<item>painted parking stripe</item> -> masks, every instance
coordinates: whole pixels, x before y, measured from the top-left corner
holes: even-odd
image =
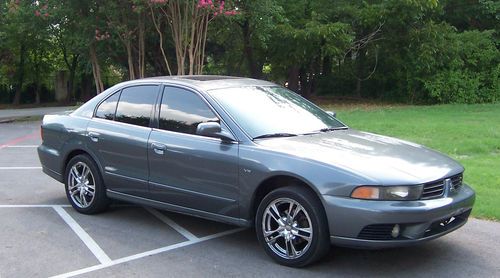
[[[112,261],[109,257],[101,248],[90,236],[63,208],[59,206],[54,206],[53,208],[70,227],[77,235],[89,249],[99,261],[102,264],[108,264],[112,262]]]
[[[245,230],[245,228],[238,228],[200,238],[194,240],[190,240],[183,242],[148,251],[114,260],[107,264],[102,264],[66,273],[51,277],[52,278],[56,278],[71,277],[83,274],[102,269],[119,264],[146,257],[173,250],[205,241],[221,237],[239,232]]]
[[[21,142],[31,139],[35,138],[39,138],[40,135],[39,131],[37,132],[13,139],[3,144],[0,144],[0,149],[2,149],[12,145],[15,145]]]
[[[161,221],[174,229],[182,235],[189,240],[197,240],[198,238],[193,234],[186,229],[176,223],[168,217],[167,216],[152,208],[144,208]]]
[[[14,205],[7,204],[3,205],[0,205],[0,208],[45,208],[64,207],[72,207],[71,205],[67,204],[28,204]],[[137,205],[131,204],[113,204],[109,207],[115,208],[128,207],[138,207]]]
[[[0,167],[0,170],[40,170],[43,168],[39,166],[35,166],[37,167]]]
[[[41,204],[37,204],[35,205],[0,205],[0,208],[46,208],[63,207],[71,207],[71,205],[55,205]]]

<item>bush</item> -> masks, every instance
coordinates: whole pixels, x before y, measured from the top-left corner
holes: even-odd
[[[500,88],[499,83],[500,65],[500,53],[494,42],[492,31],[468,31],[461,33],[452,33],[447,35],[447,39],[449,48],[437,54],[450,58],[441,68],[437,68],[435,74],[424,81],[424,87],[431,98],[440,103],[470,103],[493,102],[500,100]]]

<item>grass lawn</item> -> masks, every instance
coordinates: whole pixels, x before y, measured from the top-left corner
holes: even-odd
[[[351,127],[357,129],[396,137],[421,144],[447,154],[460,162],[465,167],[464,180],[475,189],[477,195],[473,213],[475,217],[500,220],[500,104],[456,105],[416,106],[398,106],[394,107],[382,106],[367,106],[363,107],[334,105],[322,105],[323,109],[336,111],[339,119]]]

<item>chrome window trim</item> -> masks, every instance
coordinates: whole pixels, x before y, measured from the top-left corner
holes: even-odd
[[[205,136],[194,134],[185,133],[167,130],[156,128],[152,128],[153,131],[156,131],[162,133],[173,134],[179,136],[180,133],[182,137],[183,136],[191,137],[199,139],[202,138],[207,140],[210,141],[228,144],[239,144],[239,141],[223,141],[222,139],[218,138]]]

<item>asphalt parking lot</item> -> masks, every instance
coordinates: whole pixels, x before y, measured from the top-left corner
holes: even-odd
[[[69,277],[73,276],[92,277],[268,277],[310,276],[319,277],[343,276],[354,277],[369,276],[456,277],[500,277],[500,223],[473,219],[461,229],[437,240],[414,247],[374,251],[333,248],[328,256],[318,263],[303,269],[294,269],[277,265],[268,258],[258,244],[252,229],[243,230],[236,227],[177,214],[124,204],[115,204],[108,212],[91,216],[78,214],[68,205],[62,185],[42,173],[35,148],[40,144],[39,128],[40,122],[16,122],[0,124],[0,278],[11,277]]]

